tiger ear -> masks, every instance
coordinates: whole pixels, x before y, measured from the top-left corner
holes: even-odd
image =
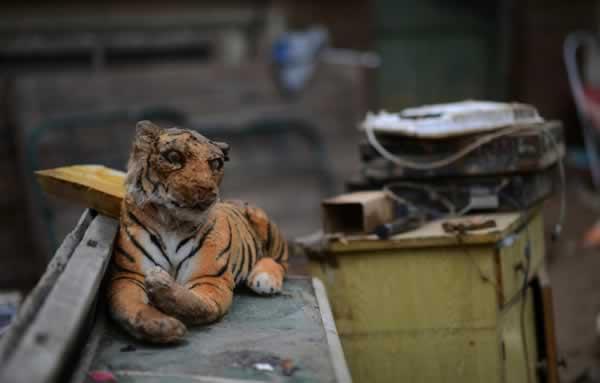
[[[212,142],[223,152],[224,156],[224,160],[227,161],[229,160],[229,156],[228,156],[230,148],[229,144],[228,144],[224,142]]]
[[[160,127],[149,121],[139,121],[136,126],[136,130],[135,137],[133,141],[133,146],[131,159],[138,160],[136,159],[144,158],[149,154],[155,145],[162,130]]]
[[[149,139],[153,141],[159,136],[162,130],[161,128],[150,121],[146,120],[142,120],[144,121],[139,121],[136,125],[136,139],[142,139],[146,140]]]

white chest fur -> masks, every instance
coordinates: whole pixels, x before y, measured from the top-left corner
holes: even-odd
[[[183,282],[187,280],[191,266],[195,262],[190,262],[190,258],[195,255],[198,243],[198,239],[196,235],[177,231],[162,230],[153,235],[147,232],[142,233],[140,240],[142,246],[150,257],[144,257],[142,266],[145,273],[157,265],[163,268],[179,282]]]

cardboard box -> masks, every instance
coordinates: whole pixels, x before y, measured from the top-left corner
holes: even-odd
[[[393,200],[382,191],[365,191],[341,195],[322,201],[323,225],[324,233],[342,233],[346,234],[367,233],[371,233],[379,225],[390,222],[394,219],[394,207]]]

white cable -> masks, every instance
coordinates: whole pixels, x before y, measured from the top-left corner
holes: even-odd
[[[484,135],[470,143],[457,152],[445,158],[427,163],[421,162],[417,162],[402,158],[390,152],[382,146],[376,137],[373,126],[369,124],[364,124],[367,138],[371,146],[384,158],[402,167],[420,170],[432,170],[446,166],[462,158],[482,146],[498,138],[512,134],[519,131],[535,129],[525,125],[518,125],[509,127]]]
[[[560,236],[566,217],[566,174],[563,157],[561,155],[559,145],[555,138],[552,134],[547,128],[543,128],[544,134],[549,138],[553,145],[558,157],[558,167],[561,187],[560,194],[561,194],[560,199],[559,217],[558,221],[555,225],[555,228],[553,234],[555,238]]]

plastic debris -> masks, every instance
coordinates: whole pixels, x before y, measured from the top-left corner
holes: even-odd
[[[254,363],[254,368],[260,371],[267,371],[271,372],[274,371],[274,367],[271,365],[267,363],[256,363],[255,365]]]
[[[22,293],[15,291],[10,291],[2,290],[0,293],[0,335],[5,331],[12,320],[15,316],[18,310],[18,308],[22,299]]]
[[[95,382],[116,382],[117,380],[115,376],[112,372],[108,371],[97,370],[95,371],[88,372],[91,379]]]

